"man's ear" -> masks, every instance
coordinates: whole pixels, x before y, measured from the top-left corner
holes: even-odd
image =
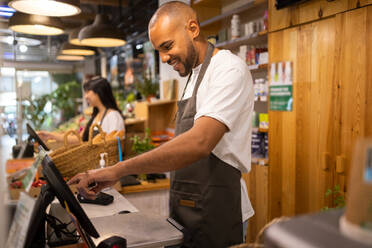
[[[197,21],[192,19],[191,18],[188,22],[187,27],[188,32],[191,34],[192,39],[194,39],[198,37],[200,33],[200,28]]]

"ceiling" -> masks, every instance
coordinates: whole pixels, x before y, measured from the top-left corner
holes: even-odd
[[[75,28],[80,27],[84,21],[93,21],[96,14],[101,13],[109,15],[113,24],[125,31],[127,37],[126,39],[128,43],[133,44],[140,42],[147,38],[147,25],[152,15],[158,7],[158,0],[80,0],[82,12],[78,16],[64,17],[61,19],[65,27],[65,34],[57,36],[52,36],[48,37],[42,36],[37,36],[15,33],[16,40],[20,37],[32,38],[41,41],[40,45],[34,46],[28,46],[27,52],[21,52],[18,45],[15,57],[17,61],[55,61],[55,58],[62,43],[68,40],[68,33]],[[3,60],[14,60],[13,45],[2,42],[0,42],[0,55]],[[0,17],[0,38],[3,36],[12,36],[13,34],[8,28],[8,19]],[[106,48],[102,51],[111,52],[115,48]],[[8,1],[0,1],[0,5],[7,5]]]

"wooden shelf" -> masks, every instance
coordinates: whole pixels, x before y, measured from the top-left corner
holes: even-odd
[[[267,5],[265,7],[267,8],[268,3],[267,0],[248,0],[248,2],[241,6],[233,9],[222,14],[209,19],[200,23],[200,27],[203,28],[215,23],[219,22],[223,20],[232,16],[232,15],[240,13],[250,9],[253,9],[255,7]],[[194,5],[199,4],[201,5],[202,3],[206,5],[211,1],[204,0],[204,1],[199,0],[194,2]]]
[[[268,133],[269,129],[270,128],[261,128],[253,127],[252,130],[254,132]]]
[[[269,159],[265,158],[256,158],[252,157],[251,159],[251,163],[254,164],[260,165],[264,166],[269,165]]]
[[[195,6],[211,6],[212,4],[215,5],[220,6],[221,4],[221,2],[216,0],[194,0],[192,5]]]
[[[125,125],[132,125],[146,122],[146,119],[144,118],[129,118],[125,120]]]
[[[151,183],[146,181],[141,182],[141,184],[140,185],[126,186],[122,187],[122,189],[120,192],[120,193],[125,194],[130,193],[134,193],[150,191],[157,190],[169,189],[170,185],[170,180],[168,179],[157,179],[155,183]]]
[[[268,66],[268,64],[258,64],[254,65],[248,65],[249,70],[252,71],[256,71],[267,70]]]
[[[258,132],[264,133],[268,133],[269,129],[267,128],[258,128]]]
[[[218,48],[231,49],[239,47],[241,45],[255,45],[260,44],[267,43],[267,33],[259,34],[261,33],[255,33],[250,36],[246,36],[242,37],[232,40],[219,43],[216,44],[217,49]]]
[[[166,104],[169,104],[177,102],[177,100],[159,100],[152,102],[148,102],[148,106],[154,106]]]
[[[265,97],[267,98],[263,98],[259,96],[257,100],[255,100],[255,102],[268,103],[268,96]]]

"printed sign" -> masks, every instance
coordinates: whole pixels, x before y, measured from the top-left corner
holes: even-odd
[[[292,63],[288,61],[286,62],[272,63],[270,66],[270,110],[283,111],[292,111],[293,99],[293,91],[292,68]]]
[[[5,247],[20,248],[24,247],[26,237],[30,223],[32,214],[36,200],[22,191],[20,195],[15,214],[9,233],[7,241]]]

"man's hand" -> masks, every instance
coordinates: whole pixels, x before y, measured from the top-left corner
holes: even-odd
[[[90,199],[95,199],[97,193],[103,189],[111,186],[115,184],[120,178],[115,171],[113,166],[107,168],[92,170],[90,170],[84,173],[80,173],[75,176],[70,180],[68,182],[69,185],[75,184],[80,194],[84,197]]]
[[[55,135],[53,133],[46,131],[38,131],[37,133],[40,138],[45,142],[52,139],[56,139]]]

